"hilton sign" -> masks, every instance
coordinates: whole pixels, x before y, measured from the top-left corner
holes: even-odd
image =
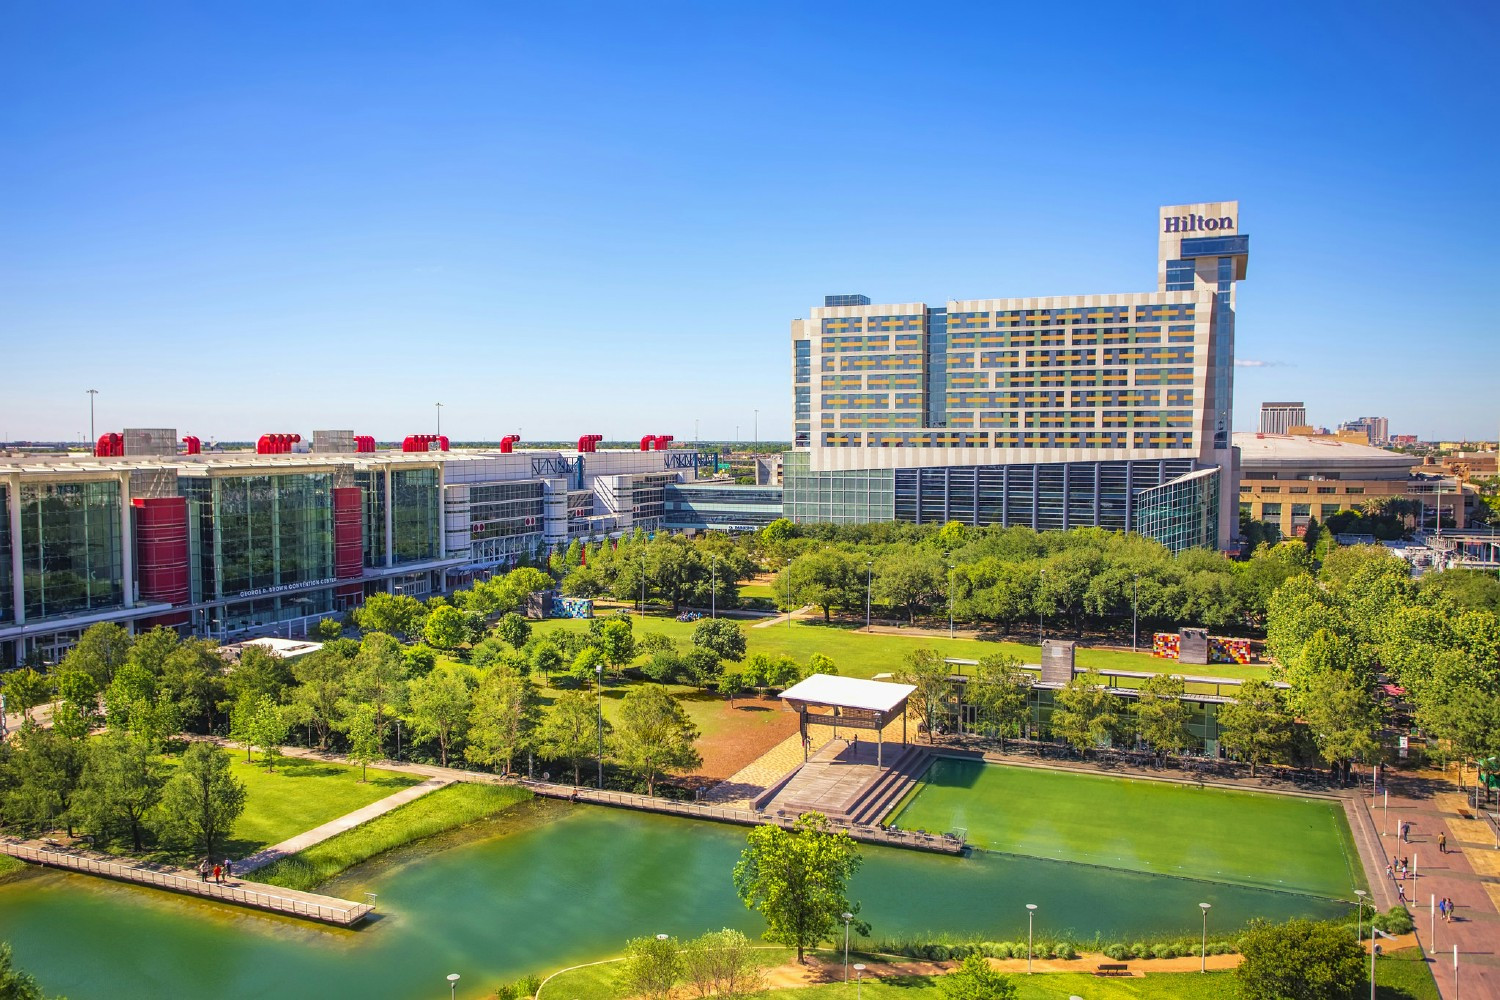
[[[1164,233],[1186,233],[1193,232],[1234,230],[1235,222],[1232,217],[1208,218],[1200,215],[1171,216],[1164,220]]]

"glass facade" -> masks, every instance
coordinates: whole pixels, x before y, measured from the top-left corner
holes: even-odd
[[[471,540],[477,542],[493,539],[540,533],[542,529],[543,507],[543,484],[539,479],[469,487]]]
[[[675,484],[665,487],[664,500],[665,504],[664,527],[673,530],[695,529],[756,530],[781,517],[783,512],[782,488],[776,486],[731,485],[717,484]]]
[[[22,485],[19,498],[21,518],[20,538],[9,543],[20,545],[24,588],[24,611],[28,621],[67,614],[122,607],[125,602],[120,537],[121,491],[118,480],[69,484]]]
[[[254,598],[275,590],[335,579],[332,521],[332,473],[297,473],[280,475],[179,478],[181,491],[188,501],[190,551],[198,555],[190,561],[193,599]]]
[[[1159,541],[1175,553],[1189,548],[1219,548],[1218,515],[1221,470],[1214,468],[1191,473],[1144,492],[1138,499],[1138,523],[1136,529],[1141,534]]]
[[[0,623],[13,619],[12,564],[12,552],[10,532],[9,499],[8,486],[0,485]]]
[[[811,341],[800,339],[793,343],[794,365],[793,375],[794,397],[794,446],[805,447],[810,443],[811,355]]]
[[[362,492],[362,535],[363,565],[366,569],[385,566],[385,472],[381,469],[355,471],[354,483]]]
[[[895,520],[894,471],[880,469],[810,473],[807,452],[786,452],[783,457],[783,516],[801,522],[860,523]]]
[[[431,468],[392,469],[391,477],[394,562],[398,565],[439,559],[442,553],[441,526],[442,509],[440,495],[438,470]]]

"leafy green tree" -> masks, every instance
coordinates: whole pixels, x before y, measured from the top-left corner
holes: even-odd
[[[99,703],[99,688],[95,675],[85,670],[60,667],[55,676],[55,683],[60,702],[54,709],[52,717],[53,728],[61,734],[72,739],[83,739],[97,722]]]
[[[213,731],[214,711],[227,696],[224,661],[213,642],[204,640],[187,640],[179,643],[163,662],[161,681],[161,692],[176,705],[180,718],[200,720],[204,734]]]
[[[1140,687],[1140,693],[1135,706],[1135,718],[1138,735],[1148,744],[1160,764],[1164,763],[1169,754],[1182,754],[1190,745],[1193,738],[1187,726],[1192,715],[1185,700],[1185,683],[1182,677],[1166,674],[1156,674],[1147,679]]]
[[[382,749],[385,745],[388,726],[405,709],[409,669],[400,644],[390,636],[382,633],[370,633],[362,640],[349,678],[348,696],[351,706],[369,706],[378,744]]]
[[[976,707],[978,727],[982,733],[1000,738],[1002,751],[1007,736],[1018,735],[1028,719],[1031,687],[1031,677],[1021,669],[1021,660],[1001,653],[981,658],[965,691],[965,698]]]
[[[664,774],[687,771],[700,765],[702,759],[694,744],[700,733],[676,698],[659,686],[639,686],[626,693],[621,707],[620,722],[613,741],[614,755],[626,770],[645,781],[648,796],[654,795],[655,782]]]
[[[190,842],[207,857],[217,857],[221,837],[227,834],[244,810],[247,796],[245,786],[232,773],[229,755],[213,743],[193,742],[187,748],[179,766],[168,779],[162,792],[161,813],[164,828],[170,833]]]
[[[766,940],[796,948],[798,963],[804,962],[806,950],[835,935],[842,912],[858,913],[858,905],[847,898],[848,884],[863,862],[856,843],[844,832],[831,832],[826,816],[815,812],[803,813],[790,830],[771,824],[754,827],[747,836],[748,843],[733,871],[733,880],[738,896],[748,909],[759,910],[767,924]]]
[[[632,629],[628,621],[615,618],[606,621],[601,629],[595,644],[607,665],[617,671],[630,663],[636,655],[635,642]]]
[[[47,702],[52,695],[52,685],[46,676],[34,669],[26,668],[2,675],[4,681],[0,688],[5,694],[8,710],[20,712],[23,716],[29,719],[34,708]]]
[[[484,766],[497,767],[503,764],[502,772],[510,774],[515,756],[533,745],[541,717],[537,688],[529,677],[508,666],[499,665],[484,675],[475,694],[470,716],[470,725],[464,757],[472,763]]]
[[[762,544],[773,549],[789,541],[797,536],[798,530],[796,524],[787,518],[777,518],[760,530],[760,540]]]
[[[802,554],[782,571],[782,577],[776,587],[778,593],[788,592],[786,577],[790,577],[790,589],[800,604],[811,604],[822,608],[826,622],[831,620],[832,607],[849,608],[862,605],[864,598],[864,582],[862,568],[849,553],[836,549],[824,548]]]
[[[15,967],[11,947],[6,943],[0,943],[0,1000],[49,1000],[33,976]],[[51,1000],[66,1000],[61,997],[55,997]]]
[[[939,991],[946,1000],[1017,1000],[1020,993],[1010,977],[994,970],[983,955],[971,953],[963,961],[960,966],[937,980]]]
[[[680,951],[686,979],[698,997],[717,996],[727,998],[738,998],[762,991],[765,984],[764,963],[749,939],[738,930],[726,929],[716,932],[709,932],[684,944]]]
[[[466,617],[461,610],[450,605],[444,605],[435,609],[428,614],[423,626],[423,635],[427,643],[436,648],[450,650],[455,649],[466,640],[468,633]]]
[[[570,665],[569,672],[573,679],[581,686],[585,686],[596,681],[600,670],[605,664],[605,658],[595,646],[586,646],[577,653]]]
[[[437,664],[437,653],[432,647],[425,644],[419,644],[403,648],[401,655],[406,665],[408,679],[426,676]]]
[[[154,676],[160,676],[163,672],[166,659],[175,651],[180,641],[177,632],[160,625],[136,636],[131,644],[126,662],[140,666]]]
[[[248,733],[251,742],[262,750],[264,763],[270,772],[274,772],[276,763],[282,755],[282,746],[288,737],[289,725],[287,714],[283,708],[266,695],[261,695],[254,705],[253,712],[249,720]]]
[[[1075,677],[1056,694],[1051,723],[1052,731],[1086,756],[1088,750],[1107,744],[1121,729],[1121,706],[1119,698],[1108,690],[1103,676],[1096,671],[1089,671]]]
[[[166,780],[166,770],[148,737],[111,729],[88,744],[73,808],[81,823],[101,838],[108,838],[115,829],[122,827],[129,833],[134,851],[142,851],[147,819],[160,800]]]
[[[1302,698],[1300,713],[1324,758],[1339,770],[1344,782],[1348,783],[1353,759],[1372,761],[1379,750],[1380,715],[1379,707],[1367,686],[1349,670],[1331,670],[1316,677]]]
[[[468,682],[457,670],[445,665],[435,669],[426,676],[411,683],[409,693],[409,718],[416,740],[436,739],[439,745],[441,765],[445,767],[454,744],[462,739],[468,727],[473,698]]]
[[[229,696],[236,700],[247,694],[252,701],[257,701],[263,695],[278,703],[284,702],[287,690],[296,682],[289,662],[280,656],[258,645],[247,645],[242,648],[237,661],[229,675],[227,684]]]
[[[694,646],[711,650],[716,654],[719,659],[740,662],[745,658],[747,642],[745,631],[738,623],[728,619],[706,619],[699,622],[694,628],[691,641]]]
[[[950,668],[940,653],[930,648],[919,648],[908,653],[903,669],[896,672],[895,679],[898,683],[913,685],[916,689],[908,700],[909,710],[916,716],[928,733],[930,744],[948,713],[953,695],[953,685]]]
[[[931,607],[946,600],[948,575],[944,562],[930,551],[904,546],[889,553],[876,562],[873,596],[885,605],[905,609],[909,621],[914,622],[918,609]]]
[[[495,630],[497,635],[512,647],[518,650],[525,646],[531,636],[531,627],[528,621],[520,615],[512,612],[504,615],[496,625]]]
[[[1273,762],[1287,752],[1291,739],[1292,719],[1286,708],[1284,695],[1279,688],[1264,680],[1254,679],[1241,684],[1234,701],[1219,706],[1217,716],[1220,743],[1225,749],[1250,763],[1252,777],[1256,776],[1258,766]]]
[[[59,672],[80,671],[88,674],[93,678],[96,690],[104,690],[113,679],[114,673],[127,662],[133,639],[125,627],[111,623],[100,623],[91,626],[83,632],[78,641],[64,656],[59,665]]]
[[[350,743],[349,758],[361,766],[360,784],[367,781],[367,766],[383,758],[383,744],[376,723],[375,711],[369,705],[358,705],[346,719],[347,733]]]
[[[1357,995],[1363,986],[1365,961],[1362,947],[1348,933],[1346,928],[1334,924],[1297,919],[1280,924],[1254,923],[1240,939],[1242,961],[1235,971],[1236,983],[1244,1000],[1346,1000]]]
[[[317,734],[320,749],[327,751],[331,732],[339,727],[344,711],[352,660],[338,652],[325,647],[294,662],[293,671],[298,683],[292,694],[293,705],[297,706],[300,720],[311,726]]]
[[[355,622],[364,633],[378,632],[411,638],[419,633],[428,614],[428,609],[418,600],[410,596],[378,593],[366,598],[363,604],[352,612]]]
[[[70,739],[51,729],[44,729],[33,721],[25,721],[10,739],[12,750],[9,764],[2,811],[7,823],[27,832],[42,831],[64,823],[71,829],[71,804],[82,772],[85,743],[81,740]]]
[[[838,669],[834,660],[829,656],[821,652],[815,652],[810,655],[808,663],[808,674],[838,675]]]
[[[335,619],[326,617],[319,620],[315,630],[320,640],[324,642],[332,641],[341,637],[343,630],[342,624]]]
[[[582,691],[569,691],[561,694],[545,717],[539,735],[541,753],[549,759],[564,761],[572,768],[574,786],[579,784],[581,763],[596,754],[598,741],[598,710],[593,697]],[[610,727],[606,720],[605,729],[607,735]]]
[[[531,654],[531,668],[548,678],[562,667],[564,661],[561,651],[554,642],[544,640],[533,646]]]
[[[666,1000],[683,977],[684,967],[680,946],[674,937],[662,939],[652,936],[643,936],[627,941],[625,961],[620,973],[620,979],[627,997],[644,997],[648,1000]]]

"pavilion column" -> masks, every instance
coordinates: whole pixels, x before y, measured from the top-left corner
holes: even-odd
[[[802,746],[804,754],[804,764],[808,759],[808,755],[809,737],[807,715],[805,704],[799,711],[799,730],[802,740]]]
[[[883,767],[883,726],[877,729],[877,767]]]

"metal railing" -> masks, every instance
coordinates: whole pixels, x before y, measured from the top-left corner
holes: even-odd
[[[22,844],[0,843],[0,852],[34,863],[238,904],[249,907],[347,926],[357,923],[373,910],[373,906],[349,902],[343,906],[313,902],[292,896],[220,884],[177,874],[103,861],[87,856]]]

